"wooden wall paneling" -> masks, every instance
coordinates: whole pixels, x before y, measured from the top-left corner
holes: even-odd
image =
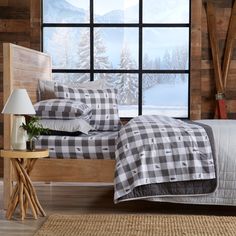
[[[201,22],[202,6],[202,2],[198,0],[192,0],[191,11],[191,66],[190,70],[191,75],[190,88],[190,118],[193,119],[200,119],[201,117],[201,79],[200,81],[201,75]]]
[[[0,7],[3,6],[8,6],[8,0],[0,0]]]
[[[31,11],[30,20],[31,33],[30,36],[31,41],[30,48],[41,51],[41,46],[40,42],[41,36],[41,1],[39,0],[31,0],[30,5],[30,13]]]
[[[30,1],[32,0],[8,0],[8,5],[10,6],[14,6],[15,7],[16,6],[20,8],[26,8],[30,5]]]
[[[31,35],[30,14],[31,16],[30,7],[30,3],[34,1],[26,0],[0,0],[0,108],[2,111],[3,105],[3,63],[2,59],[3,55],[3,43],[8,42],[16,44],[27,47],[31,47]],[[4,147],[3,146],[3,116],[4,115],[0,114],[0,148]],[[3,163],[1,158],[0,161],[0,177],[4,176],[3,175]],[[37,1],[40,2],[40,0]],[[33,0],[36,1],[38,0]]]
[[[1,19],[29,19],[30,14],[29,9],[25,8],[21,8],[15,7],[5,6],[5,7],[0,5],[0,15]]]
[[[206,19],[205,8],[202,12],[202,56],[201,60],[202,60],[201,76],[202,88],[201,92],[202,98],[201,105],[202,103],[201,118],[213,118],[214,111],[214,107],[206,104],[210,103],[205,99],[213,101],[211,103],[213,104],[215,97],[214,93],[215,88],[214,83],[214,75],[212,72],[212,57],[210,49],[209,38]],[[216,32],[218,40],[219,49],[220,55],[220,62],[222,67],[223,61],[223,55],[225,48],[226,40],[229,24],[232,8],[234,0],[215,0],[211,2],[214,4],[216,13]],[[227,94],[228,114],[229,118],[235,117],[234,106],[235,95],[236,87],[236,74],[235,76],[236,64],[235,62],[236,58],[236,46],[234,46],[233,52],[232,59],[230,63],[230,67],[227,84],[226,93]],[[203,8],[206,2],[206,0],[203,3]]]
[[[24,19],[22,20],[18,19],[17,21],[13,19],[0,19],[0,32],[25,32],[29,31],[29,21]]]
[[[207,14],[207,24],[209,35],[211,51],[213,64],[214,72],[214,77],[217,93],[224,93],[224,90],[222,78],[222,73],[219,48],[219,43],[216,31],[216,25],[217,27],[216,20],[216,12],[215,7],[211,1],[208,1],[207,4],[206,8]]]

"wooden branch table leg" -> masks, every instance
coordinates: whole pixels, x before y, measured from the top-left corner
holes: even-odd
[[[31,209],[34,219],[38,218],[39,214],[41,214],[41,216],[46,216],[45,212],[40,204],[36,194],[36,192],[33,186],[29,176],[35,164],[37,159],[33,159],[27,158],[27,160],[24,160],[24,158],[12,158],[11,160],[14,168],[17,175],[17,182],[10,200],[6,214],[6,219],[11,219],[14,212],[18,204],[20,208],[21,218],[23,221],[25,217],[27,212],[28,206],[29,204]]]
[[[18,205],[19,207],[22,221],[25,219],[27,212],[29,206],[33,215],[34,219],[37,219],[39,215],[46,216],[45,212],[40,204],[38,199],[34,188],[30,178],[30,174],[33,169],[36,162],[38,158],[44,158],[49,156],[49,151],[44,149],[37,149],[33,151],[23,150],[12,150],[0,150],[0,157],[7,158],[11,161],[13,167],[17,178],[16,184],[13,191],[9,201],[8,207],[6,213],[6,218],[10,220]]]

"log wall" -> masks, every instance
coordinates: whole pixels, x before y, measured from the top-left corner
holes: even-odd
[[[201,87],[200,91],[201,101],[201,106],[200,110],[201,118],[205,119],[208,118],[213,118],[214,110],[214,97],[215,91],[214,74],[213,67],[212,58],[209,41],[209,37],[207,27],[207,21],[205,7],[205,1],[203,1],[201,15],[201,62],[200,73]],[[215,0],[211,2],[213,2],[216,9],[216,19],[217,27],[216,25],[217,36],[219,43],[221,61],[222,61],[225,45],[229,21],[234,0]],[[229,75],[228,79],[226,92],[228,117],[231,119],[236,119],[236,40],[235,38],[234,48]],[[193,76],[192,80],[198,80],[199,78],[194,78]],[[194,53],[191,57],[194,58]]]
[[[190,113],[192,119],[209,118],[213,118],[214,110],[214,92],[215,94],[214,75],[212,65],[212,60],[208,36],[206,16],[204,5],[206,0],[191,0],[192,4],[192,10],[191,45],[191,79],[190,88],[191,92],[190,105]],[[2,62],[2,42],[9,42],[35,49],[40,51],[40,0],[0,0],[0,109],[2,109],[3,103],[3,98],[2,93],[3,89],[2,80],[3,71]],[[214,4],[216,7],[217,29],[217,33],[219,41],[221,55],[222,57],[225,45],[225,41],[233,0],[213,0]],[[227,91],[227,97],[228,113],[230,118],[236,118],[236,45],[235,45],[228,82]],[[0,149],[3,145],[3,118],[0,114]],[[0,177],[2,174],[2,159],[0,165]]]
[[[38,50],[40,50],[40,0],[0,0],[0,111],[3,107],[3,42],[8,42],[31,48]],[[3,116],[4,115],[0,114],[0,148],[4,147],[3,146]],[[3,161],[0,157],[0,177],[2,176],[3,170]]]

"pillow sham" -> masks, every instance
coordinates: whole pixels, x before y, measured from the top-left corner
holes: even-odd
[[[90,121],[90,125],[92,125],[95,130],[104,130],[102,131],[110,130],[114,131],[119,129],[121,125],[120,119],[118,114],[117,95],[117,89],[103,89],[105,90],[97,89],[90,89],[70,88],[65,86],[57,85],[55,88],[55,93],[58,98],[63,99],[69,99],[79,101],[86,104],[92,108],[92,115]]]
[[[68,136],[70,132],[73,135],[77,134],[80,132],[86,134],[91,130],[93,130],[93,127],[89,125],[89,123],[85,120],[81,118],[77,118],[79,119],[68,120],[50,119],[43,119],[39,120],[39,123],[42,124],[43,127],[48,129],[51,131],[64,132],[68,132]],[[49,134],[51,135],[55,133],[51,132]]]
[[[36,115],[42,118],[46,118],[51,119],[49,118],[60,119],[72,119],[80,117],[78,116],[82,116],[85,118],[89,120],[91,116],[91,107],[79,101],[75,101],[67,99],[50,99],[48,100],[44,100],[34,104],[35,112],[36,110]]]
[[[55,99],[56,97],[54,89],[54,86],[57,85],[71,86],[72,88],[72,85],[65,85],[52,80],[39,80],[38,83],[38,101],[51,99]],[[101,89],[105,88],[105,84],[104,80],[95,80],[97,81],[92,81],[81,83],[73,83],[73,87],[77,88],[94,89]]]

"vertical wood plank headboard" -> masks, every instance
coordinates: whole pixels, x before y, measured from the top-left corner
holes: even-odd
[[[38,80],[52,80],[52,74],[51,57],[44,53],[13,44],[9,43],[4,43],[3,46],[3,100],[5,105],[7,100],[13,89],[18,88],[25,88],[30,96],[32,103],[35,103],[37,100],[37,90]],[[4,115],[4,149],[10,149],[11,120],[10,115]]]

